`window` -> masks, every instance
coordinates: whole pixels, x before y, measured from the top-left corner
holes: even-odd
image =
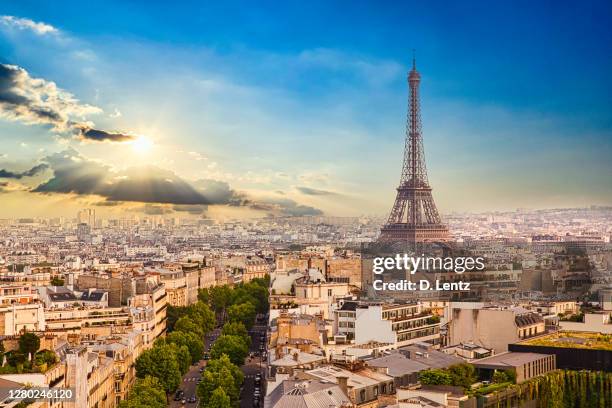
[[[375,386],[373,390],[374,391],[374,395],[375,397],[378,396],[378,392],[379,390],[378,386]]]
[[[361,402],[365,401],[366,397],[366,395],[365,390],[361,390],[360,393],[360,402]]]
[[[328,289],[328,297],[331,297],[332,295],[332,289]]]

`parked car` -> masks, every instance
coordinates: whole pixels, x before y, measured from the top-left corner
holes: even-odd
[[[180,401],[183,397],[183,392],[181,390],[177,390],[174,397],[174,401]]]
[[[193,395],[189,398],[188,402],[190,403],[194,403],[196,402],[196,398],[195,395]]]

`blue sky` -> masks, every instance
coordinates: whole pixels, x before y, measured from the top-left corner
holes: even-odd
[[[490,2],[463,2],[436,4],[425,2],[285,2],[225,2],[221,5],[184,2],[177,6],[164,2],[103,2],[86,8],[79,2],[24,2],[2,6],[0,14],[49,25],[54,31],[39,32],[10,20],[0,24],[0,62],[22,67],[30,77],[52,81],[81,102],[101,109],[82,118],[105,130],[145,135],[146,150],[123,143],[84,141],[43,125],[8,119],[0,122],[0,168],[22,171],[46,160],[49,155],[71,147],[81,159],[101,162],[122,177],[130,177],[130,165],[154,165],[191,184],[207,179],[224,183],[244,201],[265,203],[270,210],[338,214],[384,214],[390,209],[400,173],[406,109],[406,74],[414,48],[422,76],[423,126],[428,167],[436,201],[443,212],[610,204],[612,200],[612,23],[610,2],[588,2],[588,7],[574,2],[509,2],[492,6]],[[21,211],[20,201],[36,193],[27,192],[54,176],[52,167],[32,178],[11,179],[2,196],[9,214]],[[79,207],[110,198],[76,189],[73,195],[50,194],[34,213],[53,212],[59,199]],[[162,207],[177,203],[162,198]]]

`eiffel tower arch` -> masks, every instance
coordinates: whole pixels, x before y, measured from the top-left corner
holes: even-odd
[[[435,204],[432,194],[432,189],[429,184],[425,160],[422,135],[419,91],[420,75],[416,69],[416,63],[413,58],[413,66],[408,75],[409,93],[409,105],[407,121],[407,132],[405,142],[402,174],[395,201],[386,224],[382,227],[378,242],[397,243],[411,243],[444,242],[449,240],[449,232],[447,227],[442,221]]]

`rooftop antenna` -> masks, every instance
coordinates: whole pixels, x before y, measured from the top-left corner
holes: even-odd
[[[412,50],[413,56],[413,70],[416,70],[416,54],[415,49]]]

